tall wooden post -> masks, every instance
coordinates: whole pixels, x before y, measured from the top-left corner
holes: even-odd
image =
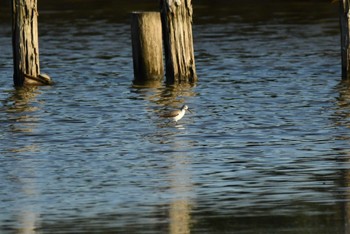
[[[164,76],[163,51],[161,19],[159,12],[133,12],[131,15],[132,19],[131,26],[132,47],[133,55],[134,79],[134,83],[144,83],[163,80]]]
[[[37,0],[13,0],[12,3],[12,37],[13,55],[14,71],[13,78],[15,86],[22,86],[28,84],[38,85],[49,84],[51,83],[51,79],[46,75],[40,75],[39,55],[38,34],[38,21]]]
[[[350,34],[349,30],[350,26],[350,17],[349,0],[340,0],[339,7],[340,26],[341,36],[341,50],[342,72],[342,79],[347,81],[350,77],[350,46],[349,42]]]
[[[193,44],[192,25],[192,14],[193,12],[191,0],[160,0],[161,6],[161,14],[163,30],[163,35],[165,52],[166,68],[166,77],[168,83],[183,82],[195,82],[197,79],[195,64]]]

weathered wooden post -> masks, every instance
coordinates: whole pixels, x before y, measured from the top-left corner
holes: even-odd
[[[339,14],[340,20],[341,42],[341,50],[342,72],[342,79],[347,81],[350,77],[350,46],[349,42],[350,34],[349,30],[350,26],[350,20],[349,22],[350,17],[349,0],[340,0],[339,3]]]
[[[27,84],[38,85],[51,84],[51,79],[46,75],[40,74],[39,56],[38,35],[38,21],[37,0],[12,0],[12,39],[13,53],[14,71],[13,78],[15,86],[22,86]]]
[[[193,43],[192,26],[192,14],[193,12],[191,0],[160,0],[161,8],[161,14],[163,30],[163,35],[165,52],[166,68],[166,77],[168,83],[183,82],[193,82],[197,81],[197,78],[195,64]]]
[[[159,81],[164,78],[163,48],[162,37],[162,29],[160,16],[160,12],[132,12],[131,16],[132,20],[131,24],[133,61],[134,75],[134,83],[141,83]]]

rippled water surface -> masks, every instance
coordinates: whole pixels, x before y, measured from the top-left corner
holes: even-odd
[[[327,1],[281,5],[280,1],[270,1],[268,6],[256,5],[256,14],[251,13],[251,5],[259,1],[237,1],[231,6],[209,6],[204,0],[195,6],[194,34],[196,63],[199,80],[196,85],[166,86],[161,83],[146,87],[132,85],[133,76],[129,22],[127,15],[113,16],[113,9],[124,10],[114,3],[111,7],[102,5],[74,11],[54,5],[43,6],[40,16],[40,49],[41,71],[51,75],[55,82],[53,86],[15,89],[12,84],[11,28],[8,14],[2,9],[0,30],[0,233],[245,233],[348,233],[350,195],[349,191],[350,165],[350,93],[346,85],[341,83],[338,22],[336,7]],[[193,110],[176,124],[171,124],[158,116],[166,110],[179,107],[185,103]],[[316,9],[311,14],[307,9],[310,5]]]

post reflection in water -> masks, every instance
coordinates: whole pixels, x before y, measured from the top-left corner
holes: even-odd
[[[148,140],[160,144],[168,149],[165,153],[169,166],[168,171],[170,192],[171,196],[169,207],[169,233],[174,234],[186,234],[191,232],[190,228],[191,224],[191,210],[193,194],[193,185],[191,179],[191,163],[190,156],[187,152],[191,149],[191,142],[185,139],[180,137],[186,130],[186,125],[185,123],[173,125],[164,124],[162,120],[158,118],[159,114],[166,108],[176,108],[186,103],[189,97],[195,96],[196,94],[193,90],[193,85],[187,84],[164,86],[160,83],[153,83],[150,87],[150,82],[146,85],[140,86],[134,86],[134,88],[138,88],[138,92],[144,99],[156,104],[157,105],[153,110],[154,119],[158,126],[158,130],[154,135],[149,137]]]
[[[18,233],[28,234],[37,233],[36,230],[39,224],[38,206],[32,201],[36,201],[40,195],[37,185],[37,170],[35,160],[31,157],[21,157],[21,155],[25,155],[28,153],[38,152],[40,148],[38,144],[26,141],[26,135],[34,132],[39,122],[39,118],[33,113],[40,109],[37,103],[36,96],[39,94],[38,87],[33,87],[29,86],[24,88],[17,88],[6,101],[5,108],[5,112],[9,121],[7,126],[12,134],[10,137],[14,139],[13,145],[7,146],[5,147],[10,147],[4,150],[8,151],[14,159],[14,163],[12,164],[12,168],[8,168],[8,177],[12,178],[12,182],[17,181],[16,189],[14,196],[10,199],[13,199],[13,216],[17,217],[17,224],[14,225]]]
[[[7,106],[6,111],[8,114],[8,119],[13,123],[9,126],[13,132],[32,132],[38,120],[37,116],[31,115],[31,113],[37,111],[40,107],[30,104],[35,102],[35,97],[39,94],[37,91],[37,87],[31,87],[17,88],[13,93],[7,100]]]
[[[34,210],[33,212],[34,208],[33,206],[24,206],[23,205],[22,210],[18,216],[19,216],[18,220],[19,224],[19,233],[24,234],[32,234],[37,233],[36,230],[36,229],[39,224],[38,225],[38,220],[39,214],[37,214]],[[31,191],[30,185],[27,184],[28,189],[24,188],[23,192],[27,194],[31,194],[34,192],[35,194],[35,191]],[[28,196],[32,196],[34,195],[30,195]]]
[[[337,101],[337,105],[335,124],[338,126],[344,127],[348,129],[350,128],[350,119],[349,121],[350,113],[350,88],[349,83],[344,82],[339,85],[339,97]],[[347,170],[343,170],[342,186],[344,187],[344,194],[342,195],[344,202],[343,202],[344,219],[344,223],[345,233],[350,233],[350,189],[349,191],[350,185],[350,169],[345,169]],[[345,155],[344,159],[342,163],[349,164],[350,162],[350,152],[340,152]],[[346,136],[342,134],[337,137],[348,142],[350,141],[350,135]],[[340,149],[341,151],[344,149]]]
[[[183,105],[188,103],[189,97],[193,97],[197,95],[197,93],[193,91],[195,84],[183,83],[172,85],[166,85],[159,81],[149,81],[151,82],[139,83],[134,83],[132,87],[133,92],[137,93],[139,97],[150,102],[150,104],[154,106],[154,108],[149,108],[148,110],[150,115],[153,120],[157,123],[158,127],[167,127],[168,125],[164,119],[158,119],[166,110],[173,109],[179,109]],[[183,125],[176,125],[177,128],[183,128]],[[195,108],[189,107],[192,111]]]
[[[170,234],[185,234],[190,233],[191,213],[191,200],[192,186],[190,170],[190,165],[191,165],[189,156],[185,153],[182,154],[178,153],[174,153],[170,158],[172,166],[171,171],[169,175],[171,179],[171,189],[173,196],[173,198],[170,204],[169,216],[170,218]],[[174,142],[174,152],[180,148],[186,147],[186,142],[180,142]]]

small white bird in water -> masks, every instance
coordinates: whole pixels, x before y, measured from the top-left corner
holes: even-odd
[[[188,107],[187,105],[183,105],[180,110],[174,110],[161,116],[162,117],[168,118],[171,119],[176,122],[182,118],[185,114],[186,110],[192,113]]]

